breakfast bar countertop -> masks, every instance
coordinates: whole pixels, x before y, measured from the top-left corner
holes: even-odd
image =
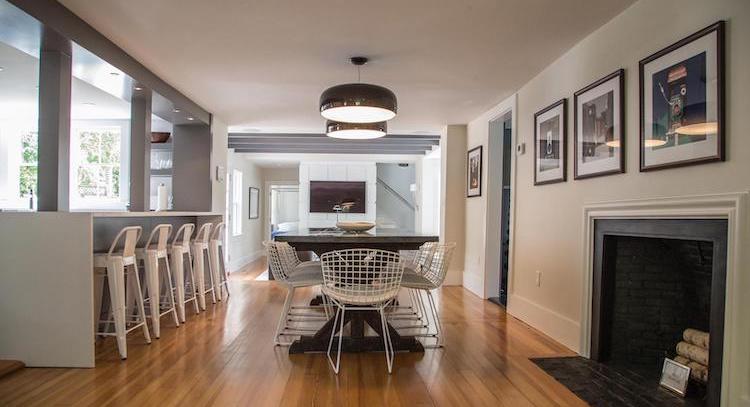
[[[224,216],[220,213],[214,212],[201,212],[179,211],[149,211],[137,212],[121,211],[99,212],[91,211],[92,216],[96,218],[101,217],[111,218],[112,217],[172,217],[195,216]]]

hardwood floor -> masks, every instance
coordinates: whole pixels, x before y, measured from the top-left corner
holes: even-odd
[[[129,334],[128,361],[120,361],[112,338],[97,343],[97,369],[66,369],[28,368],[0,379],[0,406],[57,405],[188,405],[193,406],[214,405],[273,406],[279,405],[404,406],[576,406],[586,404],[529,361],[527,357],[573,355],[569,350],[507,314],[498,306],[482,300],[460,287],[444,287],[437,296],[445,333],[445,349],[429,349],[423,354],[397,353],[392,376],[388,375],[383,353],[343,355],[340,376],[333,373],[324,354],[287,355],[287,348],[272,346],[272,336],[285,293],[284,287],[272,282],[254,280],[266,267],[262,262],[256,262],[231,279],[232,296],[228,301],[208,306],[208,311],[199,315],[189,315],[187,323],[176,329],[164,317],[161,338],[148,346],[137,332]],[[297,299],[301,303],[310,297],[311,291],[302,291]]]

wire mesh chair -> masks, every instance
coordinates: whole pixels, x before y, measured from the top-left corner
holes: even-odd
[[[439,288],[443,283],[447,273],[456,245],[455,243],[433,244],[424,267],[421,268],[421,273],[404,273],[402,287],[411,289],[416,295],[419,306],[426,311],[429,307],[429,314],[426,315],[427,326],[421,325],[400,328],[404,329],[427,328],[427,332],[419,333],[413,336],[427,337],[435,339],[435,345],[430,347],[442,347],[443,343],[443,332],[434,298],[432,294],[432,290]],[[434,327],[434,331],[430,332],[430,318]],[[422,293],[426,293],[427,301],[426,306]]]
[[[411,327],[428,327],[425,307],[418,292],[413,289],[408,289],[410,304],[390,307],[389,318],[393,320],[401,320],[420,321],[420,325]],[[420,275],[429,267],[435,247],[437,247],[438,242],[426,242],[414,253],[413,257],[402,256],[402,260],[405,264],[404,269],[404,275],[416,274]]]
[[[276,242],[270,241],[264,243],[266,250],[269,267],[275,280],[287,286],[287,294],[274,336],[274,345],[290,346],[291,342],[282,342],[280,337],[307,335],[317,332],[317,328],[301,325],[305,323],[320,321],[326,321],[329,317],[326,296],[323,297],[324,304],[320,306],[293,306],[292,302],[296,288],[320,286],[323,282],[320,262],[301,262],[297,256],[295,249],[285,242]],[[323,308],[324,314],[308,312],[304,312],[300,310],[319,310]]]
[[[379,312],[388,372],[391,373],[395,354],[387,324],[384,310],[396,297],[400,288],[403,271],[403,264],[398,253],[372,249],[350,249],[325,253],[321,257],[323,280],[322,291],[337,307],[327,353],[328,359],[337,375],[339,371],[346,310],[374,310]],[[336,361],[330,356],[334,338],[339,331],[339,337]]]

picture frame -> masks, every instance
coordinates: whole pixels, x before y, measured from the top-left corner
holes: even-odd
[[[249,219],[259,219],[259,203],[260,189],[253,187],[249,187],[249,209],[248,213]]]
[[[725,134],[724,130],[725,104],[725,63],[725,25],[724,21],[719,21],[639,61],[640,153],[640,172],[701,164],[725,160]]]
[[[534,186],[563,182],[567,181],[567,99],[564,98],[546,107],[534,114]],[[539,139],[544,133],[544,140]]]
[[[624,104],[624,82],[625,72],[622,68],[598,80],[574,93],[574,180],[625,173],[625,154],[626,142]]]
[[[686,393],[690,375],[691,368],[668,358],[664,358],[663,366],[659,385],[684,397]]]
[[[482,172],[483,148],[481,145],[472,149],[467,152],[467,197],[479,197],[482,193]]]

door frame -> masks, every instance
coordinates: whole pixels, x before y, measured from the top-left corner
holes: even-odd
[[[264,210],[263,225],[264,241],[270,239],[271,233],[270,217],[271,215],[271,186],[280,185],[287,185],[296,186],[299,188],[300,184],[299,181],[276,181],[268,180],[264,182],[265,191],[264,196],[265,196],[264,200],[265,206]]]

